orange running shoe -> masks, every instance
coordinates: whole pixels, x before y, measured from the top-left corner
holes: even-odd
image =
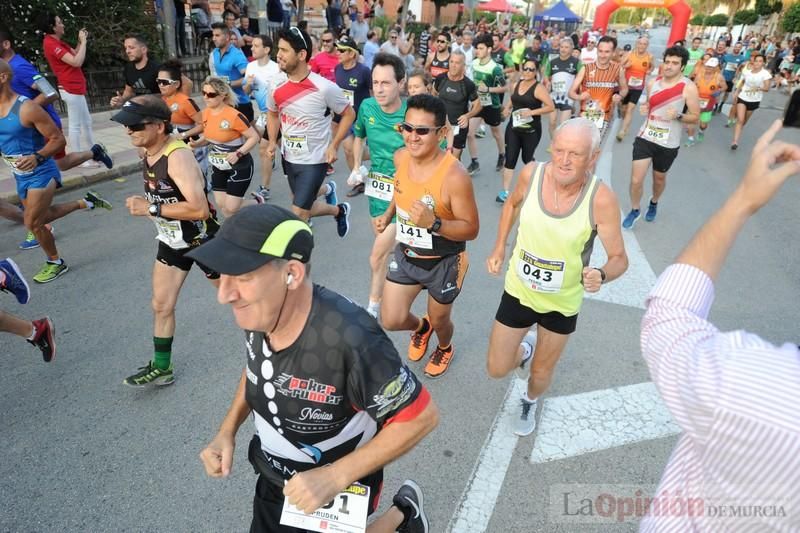
[[[427,324],[427,330],[423,333],[412,332],[411,336],[411,340],[408,351],[408,356],[409,360],[416,362],[422,359],[425,355],[427,351],[428,343],[433,331],[433,330],[427,315],[422,318],[423,326]]]
[[[448,369],[454,357],[455,352],[452,344],[446,349],[442,349],[441,347],[437,346],[432,355],[424,370],[425,375],[431,378],[437,378],[442,376]]]

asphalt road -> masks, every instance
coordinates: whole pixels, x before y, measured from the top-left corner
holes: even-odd
[[[72,270],[50,285],[33,287],[33,301],[24,308],[7,296],[2,299],[3,309],[28,318],[51,315],[57,326],[59,353],[54,363],[44,365],[35,349],[9,334],[0,335],[0,448],[5,458],[0,464],[0,531],[245,531],[249,525],[254,478],[244,448],[253,430],[248,422],[241,428],[233,473],[228,480],[207,479],[197,455],[216,431],[236,386],[245,356],[243,338],[227,308],[217,304],[213,289],[197,270],[190,275],[179,299],[174,352],[176,383],[165,389],[132,390],[121,381],[151,357],[150,273],[155,253],[154,229],[148,221],[127,215],[124,198],[141,190],[141,177],[132,174],[123,182],[106,182],[96,188],[116,205],[113,212],[78,212],[56,223],[57,244]],[[482,221],[479,239],[468,246],[472,265],[454,312],[456,358],[449,373],[438,382],[422,378],[442,411],[441,426],[416,448],[386,470],[384,506],[404,478],[413,477],[423,488],[432,532],[443,532],[463,518],[463,501],[482,486],[469,481],[480,457],[506,464],[490,474],[500,485],[496,500],[484,498],[489,532],[635,530],[636,520],[572,524],[561,495],[575,485],[653,486],[657,483],[676,437],[669,436],[535,464],[529,461],[537,434],[518,440],[504,456],[482,453],[510,381],[488,379],[484,368],[487,337],[502,290],[502,279],[488,276],[483,263],[493,244],[500,207],[494,200],[501,179],[492,169],[497,156],[491,137],[480,141],[482,171],[473,178]],[[745,227],[717,284],[717,300],[711,318],[723,329],[745,328],[777,343],[797,339],[798,255],[796,206],[800,203],[800,184],[795,179]],[[663,270],[735,185],[748,160],[750,146],[779,112],[762,108],[746,129],[738,152],[728,151],[731,134],[716,117],[704,144],[680,151],[655,223],[639,222],[626,242],[642,247],[638,257],[657,274]],[[637,345],[642,308],[595,299],[585,302],[577,331],[566,348],[548,398],[645,383],[650,379]],[[332,219],[316,220],[313,279],[360,302],[367,301],[368,257],[372,239],[364,196],[353,200],[352,231],[345,240],[338,239]],[[30,280],[43,260],[41,251],[22,252],[15,247],[25,231],[1,221],[0,257],[14,257]],[[631,139],[613,145],[610,181],[626,211],[631,148]],[[273,191],[275,204],[288,205],[288,186],[276,175]],[[391,334],[400,352],[405,353],[408,336]],[[335,179],[345,189],[344,163],[338,162]],[[546,159],[547,134],[537,150],[537,159]],[[799,142],[798,130],[781,132],[781,137]],[[782,106],[784,96],[770,94],[771,107]],[[477,522],[458,531],[482,531]],[[422,363],[410,365],[421,375]],[[75,190],[63,198],[78,198]]]

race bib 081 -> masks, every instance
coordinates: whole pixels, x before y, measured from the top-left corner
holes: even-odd
[[[390,176],[375,172],[370,172],[366,181],[365,188],[365,195],[381,200],[389,202],[392,200],[394,189],[394,179]]]

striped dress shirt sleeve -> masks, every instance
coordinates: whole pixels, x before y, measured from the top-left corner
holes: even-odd
[[[641,522],[640,531],[800,531],[800,376],[800,354],[796,345],[788,344],[777,347],[753,334],[743,331],[721,332],[707,320],[714,297],[713,282],[703,271],[687,264],[674,264],[662,274],[647,300],[647,310],[642,321],[641,348],[652,378],[673,418],[683,431],[666,467],[649,514]],[[665,506],[676,498],[683,499],[683,511],[666,510]]]

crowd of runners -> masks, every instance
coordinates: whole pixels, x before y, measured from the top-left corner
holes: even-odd
[[[530,36],[523,28],[429,28],[418,38],[392,28],[394,42],[367,58],[353,37],[327,29],[318,40],[297,26],[279,31],[276,39],[253,34],[246,56],[230,23],[212,24],[212,74],[199,85],[203,106],[197,104],[178,60],[154,65],[141,36],[126,36],[126,87],[110,100],[118,122],[142,156],[143,192],[125,199],[127,212],[153,220],[158,240],[152,273],[153,357],[123,382],[128,386],[169,385],[176,379],[172,356],[176,302],[187,274],[195,263],[232,311],[246,338],[247,357],[230,410],[201,457],[209,476],[229,475],[236,431],[251,413],[257,428],[247,455],[259,474],[251,531],[283,531],[284,499],[304,512],[315,511],[342,493],[356,497],[365,487],[364,519],[378,507],[383,467],[413,447],[436,426],[439,415],[431,395],[409,365],[423,360],[427,379],[442,378],[456,359],[456,331],[451,315],[469,269],[468,243],[478,237],[481,223],[471,176],[481,172],[477,138],[490,133],[496,144],[497,201],[502,204],[494,248],[482,268],[505,277],[487,347],[487,374],[499,379],[514,371],[527,382],[513,432],[525,436],[534,432],[537,400],[546,392],[569,337],[575,331],[584,296],[624,275],[628,265],[623,236],[641,216],[644,181],[652,167],[652,190],[644,213],[646,222],[655,222],[669,171],[684,141],[689,148],[710,135],[731,135],[732,151],[767,91],[796,81],[794,66],[777,84],[757,43],[675,43],[655,58],[644,35],[628,50],[619,50],[612,35],[568,35],[555,29]],[[0,203],[0,215],[28,228],[23,248],[42,247],[47,262],[32,280],[48,284],[69,270],[56,246],[51,223],[74,211],[113,207],[92,190],[80,201],[53,203],[61,171],[89,160],[114,165],[101,144],[70,154],[52,103],[59,95],[15,49],[12,32],[0,29],[0,152],[13,171],[22,207]],[[332,217],[339,237],[346,238],[352,224],[370,224],[375,236],[370,252],[353,260],[370,261],[371,280],[362,307],[311,280],[309,266],[314,245],[312,218]],[[636,111],[645,118],[634,137],[627,213],[595,167],[613,124],[619,120],[616,141],[626,140]],[[410,480],[400,487],[389,510],[370,524],[370,531],[428,531],[420,487]],[[30,341],[49,362],[56,354],[55,328],[50,318],[28,321],[0,311],[0,328]],[[54,15],[44,29],[56,60],[78,70],[87,45],[84,31],[75,49],[62,41],[63,23]],[[342,153],[347,163],[349,197],[367,196],[369,219],[351,220],[351,203],[340,200],[332,165]],[[0,260],[0,288],[26,304],[32,292],[17,264]],[[287,178],[292,197],[284,202],[271,196],[274,172]],[[383,330],[411,332],[406,356],[399,354]],[[729,133],[710,125],[730,96]],[[546,120],[549,130],[548,161],[535,161]],[[608,257],[602,265],[588,262],[597,236]],[[411,42],[428,52],[414,65],[403,56]],[[423,290],[427,291],[425,314],[417,317],[410,309]],[[62,66],[60,74],[74,79],[79,73]],[[320,410],[320,417],[305,417],[305,409]]]

